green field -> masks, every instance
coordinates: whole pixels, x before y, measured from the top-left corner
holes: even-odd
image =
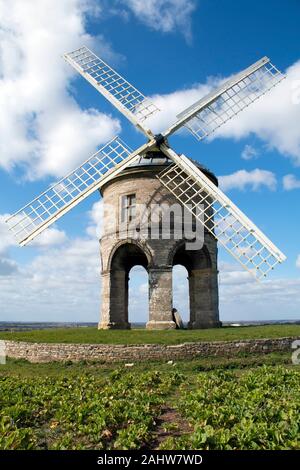
[[[290,353],[275,353],[262,356],[256,355],[241,355],[233,359],[210,357],[188,361],[180,361],[176,364],[160,363],[135,364],[132,368],[96,363],[65,363],[31,364],[23,360],[8,360],[7,365],[0,365],[0,449],[224,449],[300,449],[300,393],[300,367],[291,365]]]
[[[272,325],[258,326],[236,327],[225,327],[216,329],[198,330],[176,330],[152,331],[139,329],[123,331],[117,330],[98,330],[95,328],[77,328],[55,329],[41,330],[18,332],[0,332],[0,339],[31,342],[68,343],[113,344],[151,344],[155,343],[160,344],[177,344],[185,342],[208,341],[225,341],[245,339],[264,338],[274,338],[291,336],[300,337],[300,325],[291,325]]]
[[[234,357],[203,357],[188,361],[135,363],[130,369],[123,364],[105,364],[90,361],[32,364],[24,360],[9,359],[5,365],[0,365],[0,449],[208,449],[300,449],[300,366],[292,365],[290,352],[262,354],[239,353]],[[144,330],[120,331],[99,331],[93,328],[62,329],[21,332],[1,332],[0,339],[45,342],[138,344],[143,343],[158,343],[173,344],[192,341],[234,340],[291,336],[300,337],[300,325],[269,325],[253,327],[227,327],[219,329],[188,331],[148,331]]]

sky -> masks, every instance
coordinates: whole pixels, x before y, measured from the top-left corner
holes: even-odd
[[[299,232],[300,170],[300,59],[299,36],[300,4],[298,0],[255,0],[249,1],[221,0],[62,0],[0,0],[0,317],[0,321],[98,321],[101,295],[99,244],[98,240],[101,223],[101,201],[97,191],[26,247],[20,248],[8,231],[5,219],[79,164],[115,135],[119,135],[132,149],[144,142],[144,137],[87,82],[61,59],[64,53],[86,45],[115,68],[162,109],[151,121],[151,128],[158,132],[174,120],[176,114],[211,90],[219,82],[267,55],[288,77],[277,88],[225,125],[212,137],[201,143],[183,131],[170,139],[174,149],[204,164],[218,176],[221,188],[287,256],[287,261],[281,265],[262,283],[258,283],[220,248],[219,255],[220,317],[222,321],[292,319],[300,319],[300,255]],[[130,321],[147,321],[147,273],[137,266],[130,273]],[[174,304],[188,320],[187,272],[181,267],[174,268]]]

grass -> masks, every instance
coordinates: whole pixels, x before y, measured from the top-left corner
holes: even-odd
[[[193,330],[173,330],[155,331],[138,329],[128,330],[99,330],[89,327],[85,328],[79,327],[75,328],[38,330],[18,332],[0,332],[0,340],[10,340],[43,343],[75,343],[98,344],[164,344],[169,345],[178,344],[186,342],[209,341],[225,341],[251,339],[265,338],[294,337],[300,336],[300,325],[270,325],[256,326],[234,327],[225,327],[217,329]]]
[[[239,374],[234,371],[217,370],[197,374],[193,388],[182,383],[176,406],[177,411],[193,430],[181,436],[172,435],[160,444],[160,449],[170,449],[179,450],[183,449],[228,450],[288,450],[300,448],[300,417],[299,413],[300,399],[299,391],[300,379],[300,374],[298,370],[279,366],[265,366],[243,371]]]
[[[24,360],[9,359],[5,365],[0,365],[0,449],[152,449],[158,446],[162,449],[251,448],[299,448],[298,410],[300,366],[291,365],[291,353],[271,353],[265,355],[241,354],[234,358],[208,357],[169,364],[165,361],[150,363],[136,363],[130,370],[123,364],[103,364],[95,362],[32,364]]]
[[[255,368],[264,365],[274,366],[279,365],[285,365],[300,369],[300,366],[292,366],[291,359],[291,353],[283,352],[276,352],[263,355],[248,353],[249,354],[241,353],[233,358],[227,357],[210,356],[188,360],[180,360],[173,364],[168,364],[167,361],[159,361],[143,363],[137,362],[130,370],[135,373],[150,372],[158,370],[163,374],[169,375],[170,371],[175,370],[183,374],[192,381],[195,375],[199,372],[214,370],[218,369],[225,370],[242,370],[250,368]],[[129,370],[122,364],[116,364],[102,363],[98,361],[93,362],[89,361],[69,362],[31,363],[22,359],[14,359],[8,358],[5,365],[0,365],[0,377],[16,377],[21,378],[48,377],[59,378],[72,376],[75,377],[86,374],[104,378],[108,376],[113,371],[121,367],[124,371]]]

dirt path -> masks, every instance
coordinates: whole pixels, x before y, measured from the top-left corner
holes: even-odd
[[[180,414],[177,410],[167,405],[165,405],[162,409],[161,415],[156,419],[156,427],[153,433],[153,439],[151,443],[146,448],[153,449],[158,449],[165,440],[170,437],[177,438],[192,432],[192,428],[184,418]]]

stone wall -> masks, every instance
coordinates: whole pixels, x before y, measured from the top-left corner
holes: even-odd
[[[134,345],[90,344],[35,343],[23,342],[5,341],[6,353],[8,357],[20,359],[26,359],[31,362],[74,361],[87,360],[91,361],[114,362],[131,362],[147,360],[168,360],[189,359],[206,356],[234,356],[241,352],[254,353],[267,353],[279,351],[292,351],[291,344],[294,340],[300,338],[284,337],[286,338],[266,339],[255,339],[251,340],[204,342],[185,343],[177,345],[162,345],[156,344]]]
[[[128,282],[131,268],[136,265],[142,265],[148,273],[149,299],[149,320],[146,325],[146,329],[171,329],[176,327],[172,315],[173,302],[172,295],[172,267],[177,264],[184,266],[188,272],[190,307],[189,329],[219,327],[217,249],[217,240],[208,230],[204,230],[204,246],[197,249],[195,245],[191,248],[191,243],[186,243],[187,228],[197,230],[202,242],[202,225],[198,220],[198,228],[195,217],[191,227],[187,227],[186,211],[183,211],[177,198],[157,178],[158,173],[169,166],[164,164],[149,164],[149,158],[144,164],[129,166],[101,188],[105,210],[103,216],[103,231],[100,243],[102,274],[102,297],[100,329],[127,329],[131,326],[128,321]],[[149,231],[149,217],[143,208],[153,209],[153,205],[173,207],[173,216],[178,228],[182,229],[176,234],[167,216],[169,231],[162,238],[161,227],[157,226],[155,232]],[[123,197],[130,194],[135,196],[137,206],[134,219],[130,226],[126,223],[120,223],[122,211],[120,203]],[[165,162],[166,158],[158,152],[159,157],[158,161]],[[116,216],[116,224],[111,223],[112,213]],[[191,189],[186,188],[187,197],[192,195]],[[207,208],[208,216],[211,209]]]

